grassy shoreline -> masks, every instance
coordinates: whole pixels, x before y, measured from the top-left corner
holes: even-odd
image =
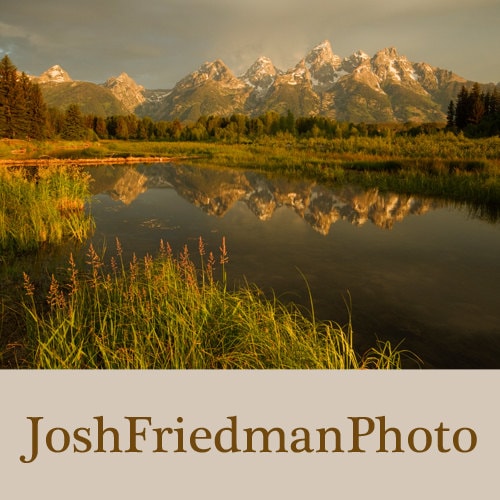
[[[85,165],[97,165],[108,164],[112,165],[144,163],[158,163],[176,161],[184,159],[190,159],[190,157],[177,157],[177,158],[158,156],[149,157],[129,156],[124,157],[92,158],[58,159],[60,158],[43,158],[19,160],[0,160],[0,166],[19,167],[36,167],[68,165],[76,166]]]
[[[48,141],[0,140],[0,162],[32,160],[48,158],[67,159],[96,159],[133,157],[144,159],[151,157],[173,157],[198,155],[208,159],[216,159],[224,164],[229,161],[237,160],[238,164],[260,160],[264,157],[276,165],[292,161],[299,163],[306,161],[343,161],[367,161],[371,162],[417,158],[451,160],[500,160],[500,136],[483,139],[470,139],[449,133],[442,133],[434,135],[421,135],[414,137],[401,136],[392,138],[372,137],[352,137],[345,139],[298,139],[290,135],[270,136],[252,142],[196,141],[139,141],[127,140],[71,141],[56,140]]]
[[[97,369],[400,369],[402,361],[409,354],[382,341],[361,355],[354,351],[352,326],[316,320],[313,312],[306,314],[294,305],[285,306],[276,299],[267,299],[259,289],[250,285],[234,290],[227,289],[225,267],[229,259],[224,238],[217,259],[206,248],[200,237],[198,249],[199,264],[195,265],[186,246],[179,256],[173,256],[168,244],[161,243],[158,255],[123,262],[121,244],[117,241],[116,254],[106,264],[91,246],[88,252],[86,270],[78,269],[71,256],[65,278],[56,279],[53,275],[43,302],[36,298],[36,290],[29,277],[24,275],[25,298],[23,302],[28,342],[25,357],[26,366],[34,368]]]
[[[42,245],[58,245],[69,238],[82,242],[93,229],[93,222],[90,216],[84,212],[84,202],[90,198],[88,175],[81,170],[58,165],[35,168],[18,168],[0,169],[0,250],[3,255],[13,255],[36,250]]]

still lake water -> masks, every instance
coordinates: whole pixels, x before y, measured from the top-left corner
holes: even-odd
[[[352,301],[352,321],[358,349],[364,350],[380,339],[398,343],[422,357],[425,368],[500,368],[500,224],[475,217],[467,207],[435,200],[383,193],[352,186],[332,189],[307,180],[292,180],[248,171],[170,164],[129,166],[100,166],[91,168],[93,196],[90,209],[96,221],[96,230],[92,240],[97,249],[106,248],[107,255],[114,254],[116,237],[129,255],[156,254],[161,239],[169,242],[176,253],[186,244],[195,263],[199,237],[204,238],[208,250],[218,254],[222,236],[226,237],[230,260],[227,269],[229,278],[238,284],[245,279],[266,291],[272,290],[280,299],[307,305],[309,300],[305,278],[312,292],[316,317],[344,324],[348,321],[346,302]]]

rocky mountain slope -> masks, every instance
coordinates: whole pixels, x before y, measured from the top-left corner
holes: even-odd
[[[296,116],[321,115],[342,121],[367,122],[413,121],[418,122],[445,121],[448,102],[456,97],[462,85],[471,86],[473,82],[465,79],[448,70],[437,68],[423,62],[411,62],[393,47],[382,49],[372,56],[360,51],[343,58],[333,52],[330,42],[326,40],[308,52],[294,67],[285,71],[278,69],[268,57],[260,57],[242,76],[236,76],[220,59],[206,63],[182,79],[171,89],[153,91],[144,89],[124,73],[100,86],[114,97],[126,111],[160,120],[194,121],[202,115],[228,115],[239,113],[257,116],[268,111],[283,113],[290,111]],[[56,65],[38,78],[45,92],[49,85],[58,90],[70,84],[69,75]],[[485,90],[493,90],[494,84],[484,84]]]
[[[32,77],[33,80],[39,83],[45,101],[49,107],[53,107],[64,109],[71,104],[79,104],[83,113],[103,116],[122,115],[132,111],[126,106],[130,99],[124,99],[117,97],[112,90],[104,86],[89,82],[78,81],[74,81],[66,71],[58,65],[55,65],[38,77]]]
[[[145,102],[146,98],[144,94],[145,88],[137,83],[124,72],[117,77],[111,77],[103,84],[104,88],[109,89],[112,93],[121,103],[129,113],[133,113],[138,106]]]

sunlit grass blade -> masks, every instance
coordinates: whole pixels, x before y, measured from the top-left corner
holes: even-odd
[[[26,275],[24,305],[30,366],[38,368],[160,369],[324,369],[401,368],[402,352],[387,342],[374,347],[362,357],[354,351],[351,323],[344,327],[329,321],[318,321],[313,311],[303,312],[296,304],[284,305],[276,297],[268,298],[258,287],[247,284],[233,291],[228,288],[224,268],[223,281],[215,281],[207,264],[196,270],[186,247],[177,257],[163,250],[157,258],[147,256],[141,261],[133,257],[128,267],[116,265],[116,258],[108,266],[91,246],[88,255],[88,270],[76,272],[71,260],[66,281],[58,281],[53,277],[44,305],[34,299],[36,291]],[[227,265],[227,250],[223,239],[223,258],[218,265]]]

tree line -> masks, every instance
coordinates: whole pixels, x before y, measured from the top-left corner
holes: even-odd
[[[478,83],[474,83],[470,91],[463,85],[455,101],[451,100],[448,107],[447,120],[447,128],[466,132],[469,136],[491,136],[500,134],[500,93],[496,87],[493,92],[484,92]]]
[[[52,134],[65,139],[108,139],[131,140],[166,141],[219,141],[231,143],[249,142],[263,137],[284,136],[291,138],[347,138],[355,136],[386,137],[396,133],[416,135],[422,133],[432,133],[443,128],[441,124],[400,124],[396,123],[378,124],[340,122],[323,116],[296,117],[289,111],[285,116],[273,111],[269,111],[257,117],[240,114],[234,114],[226,117],[217,115],[201,116],[195,123],[182,123],[178,120],[168,121],[153,121],[150,117],[140,118],[134,115],[102,117],[93,115],[82,115],[77,105],[70,105],[66,111],[62,111],[53,109],[49,110]]]
[[[131,140],[179,140],[194,141],[209,140],[235,142],[254,140],[260,137],[286,134],[291,137],[324,138],[331,139],[358,136],[388,136],[394,134],[416,135],[422,133],[431,134],[443,128],[438,124],[373,124],[340,122],[323,116],[296,117],[289,111],[284,116],[271,110],[255,118],[240,113],[229,116],[202,116],[194,123],[185,124],[178,121],[154,121],[148,117],[140,118],[134,114],[105,117],[83,113],[77,104],[71,104],[64,110],[46,107],[39,85],[31,81],[27,75],[19,73],[6,54],[0,62],[0,136],[5,138],[34,139],[60,138],[68,140],[89,140],[108,139]],[[496,135],[500,133],[500,94],[496,88],[493,92],[484,93],[476,82],[470,91],[463,86],[455,101],[450,101],[447,119],[447,129],[477,136]]]

